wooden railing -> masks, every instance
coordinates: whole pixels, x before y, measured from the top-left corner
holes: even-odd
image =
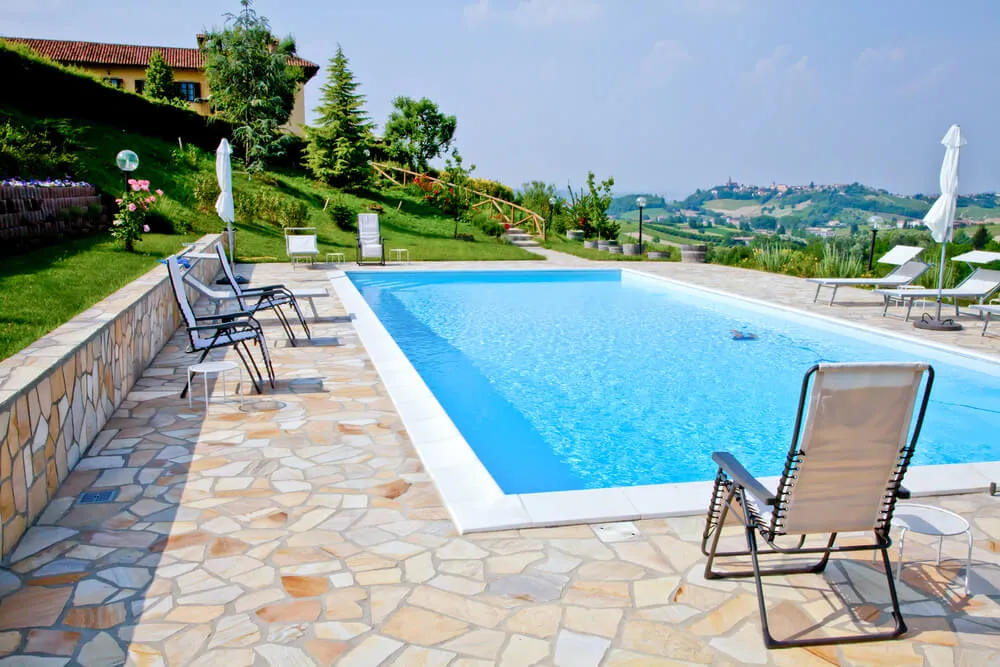
[[[472,189],[464,186],[458,186],[425,174],[421,174],[402,167],[388,164],[371,162],[372,167],[376,173],[399,185],[405,186],[409,180],[410,184],[418,177],[439,184],[445,187],[461,187],[473,197],[479,199],[470,205],[475,209],[485,208],[495,210],[499,215],[502,222],[513,228],[519,228],[523,223],[531,226],[529,233],[538,236],[543,236],[545,220],[543,216],[531,210],[508,201]]]

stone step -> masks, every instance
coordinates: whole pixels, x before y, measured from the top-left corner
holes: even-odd
[[[511,243],[516,246],[523,247],[538,247],[539,244],[533,239],[530,238],[526,240],[511,240]]]

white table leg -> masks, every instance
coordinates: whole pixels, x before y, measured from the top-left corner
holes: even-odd
[[[898,560],[896,576],[896,580],[900,582],[901,571],[903,564],[903,556],[905,536],[907,528],[902,528],[899,541]]]

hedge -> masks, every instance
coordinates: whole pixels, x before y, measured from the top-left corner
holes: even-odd
[[[121,129],[173,141],[180,137],[187,143],[193,143],[206,150],[215,150],[221,138],[231,136],[231,127],[223,121],[204,117],[192,111],[149,100],[138,95],[111,88],[84,74],[25,55],[0,42],[0,70],[3,74],[3,84],[0,88],[0,106],[10,107],[40,118],[70,118],[110,125]]]

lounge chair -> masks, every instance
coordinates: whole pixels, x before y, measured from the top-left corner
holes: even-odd
[[[956,317],[959,315],[959,298],[972,299],[978,300],[981,305],[986,299],[1000,288],[1000,270],[978,269],[971,274],[959,285],[953,288],[948,288],[941,291],[942,298],[949,298],[954,301]],[[909,318],[915,299],[937,298],[939,291],[933,288],[924,288],[918,289],[910,288],[908,289],[879,289],[875,291],[885,297],[883,316],[886,315],[891,300],[907,301],[907,306],[905,321]]]
[[[895,638],[906,632],[887,551],[891,545],[890,528],[896,499],[910,496],[901,484],[917,443],[934,376],[933,369],[926,363],[851,363],[817,365],[805,373],[791,445],[776,491],[764,487],[728,452],[714,452],[713,459],[719,466],[702,541],[702,551],[707,557],[705,578],[753,577],[756,585],[764,642],[768,649]],[[892,630],[851,636],[775,639],[770,632],[762,576],[823,572],[832,554],[858,551],[880,551],[895,623]],[[744,527],[746,548],[738,551],[719,551],[719,540],[730,510],[739,517]],[[820,561],[809,565],[761,568],[760,557],[775,554],[798,556],[820,555]],[[715,570],[717,558],[751,557],[752,570]],[[835,546],[838,533],[868,532],[873,539],[853,538],[847,544]],[[805,546],[806,537],[821,535],[826,545]],[[758,548],[757,534],[767,546]]]
[[[831,287],[833,291],[828,305],[833,305],[838,288],[842,286],[849,286],[870,285],[880,288],[892,288],[908,285],[922,274],[928,270],[929,266],[923,262],[915,261],[909,261],[896,267],[888,274],[881,278],[808,278],[807,281],[817,283],[817,288],[813,303],[817,301],[822,287]]]
[[[311,333],[299,307],[295,295],[283,285],[271,285],[254,288],[245,288],[238,283],[232,267],[227,260],[225,249],[221,243],[216,243],[216,252],[225,276],[241,310],[255,314],[259,311],[266,310],[274,311],[287,336],[290,343],[295,346],[297,341],[293,330],[281,306],[291,306],[305,332],[307,338],[311,340]]]
[[[380,234],[378,214],[358,214],[357,264],[361,264],[368,260],[377,260],[380,265],[385,265],[385,253],[384,240]]]
[[[973,304],[972,308],[979,310],[982,315],[984,315],[984,324],[981,334],[984,337],[991,320],[992,313],[1000,315],[1000,304]]]
[[[319,253],[317,242],[316,227],[285,227],[284,232],[286,244],[286,253],[290,260],[293,270],[297,261],[304,259],[311,263],[315,260]],[[312,232],[311,234],[304,232]]]
[[[168,270],[175,299],[184,320],[189,340],[189,352],[202,352],[199,363],[205,359],[211,350],[226,347],[233,347],[240,358],[258,394],[262,393],[263,377],[247,344],[255,341],[259,346],[270,385],[274,387],[275,381],[273,368],[268,353],[262,327],[253,317],[252,313],[241,312],[199,317],[195,316],[186,292],[184,279],[176,256],[170,256],[167,261]],[[189,388],[187,384],[181,394],[181,398],[185,397]]]

